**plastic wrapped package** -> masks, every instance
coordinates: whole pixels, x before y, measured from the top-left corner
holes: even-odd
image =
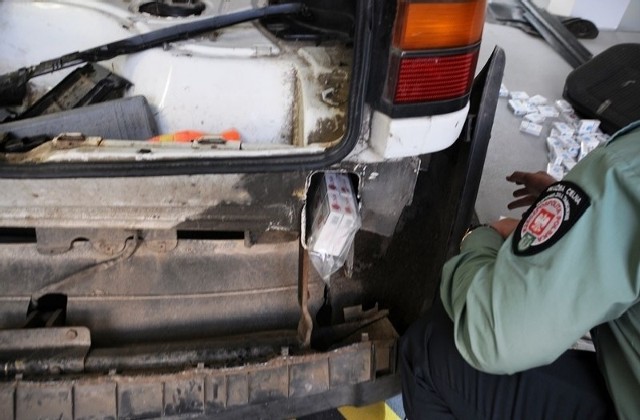
[[[328,284],[331,275],[337,271],[344,265],[357,232],[361,226],[361,217],[352,185],[348,175],[337,173],[324,173],[319,186],[313,197],[311,217],[312,221],[308,245],[308,251],[311,263],[324,281]]]

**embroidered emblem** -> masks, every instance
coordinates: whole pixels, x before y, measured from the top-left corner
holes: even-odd
[[[533,255],[551,246],[563,237],[582,215],[590,205],[590,199],[580,187],[573,183],[565,181],[551,185],[545,190],[538,199],[525,214],[514,234],[513,241],[513,252],[517,255]]]

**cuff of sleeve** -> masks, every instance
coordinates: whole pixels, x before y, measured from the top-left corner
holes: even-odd
[[[488,226],[482,226],[475,229],[466,236],[462,242],[460,247],[462,252],[482,248],[489,248],[497,250],[501,247],[504,242],[504,240],[500,234],[494,229]]]

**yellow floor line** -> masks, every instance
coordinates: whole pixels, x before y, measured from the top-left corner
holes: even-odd
[[[347,420],[401,420],[399,416],[384,402],[380,402],[364,407],[357,407],[347,406],[339,408],[338,410],[343,417]]]

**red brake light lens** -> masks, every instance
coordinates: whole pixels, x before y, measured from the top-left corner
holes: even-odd
[[[465,96],[470,91],[478,56],[478,49],[462,54],[443,56],[409,57],[403,57],[400,61],[394,96],[394,103],[400,104],[444,100]]]

